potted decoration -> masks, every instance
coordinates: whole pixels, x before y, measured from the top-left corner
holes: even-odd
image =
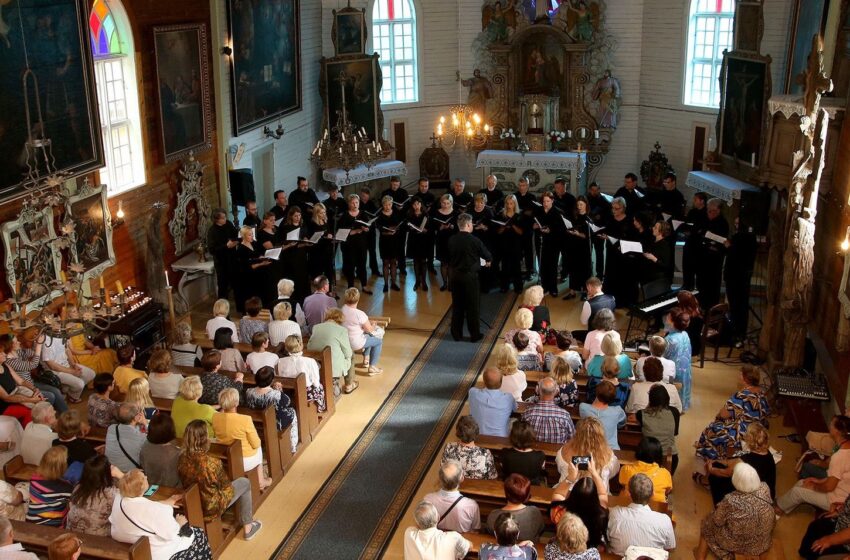
[[[559,153],[558,145],[560,141],[563,141],[567,136],[565,132],[556,130],[551,130],[548,135],[552,146],[551,152],[555,153]]]

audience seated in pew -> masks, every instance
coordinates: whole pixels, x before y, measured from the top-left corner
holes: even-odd
[[[478,422],[480,434],[506,437],[509,433],[509,422],[511,414],[517,410],[517,402],[512,396],[500,390],[502,382],[502,373],[496,368],[491,366],[485,369],[482,375],[484,388],[473,387],[469,389],[468,399],[470,414]]]
[[[232,341],[234,343],[239,342],[238,331],[234,322],[228,319],[230,311],[230,305],[227,299],[219,299],[214,302],[213,309],[213,318],[208,320],[206,324],[205,329],[207,336],[210,341],[214,341],[216,332],[220,328],[230,328]]]
[[[626,414],[633,414],[646,408],[649,402],[649,393],[652,387],[658,385],[664,388],[668,392],[671,405],[674,408],[680,413],[682,412],[682,404],[680,396],[675,386],[664,380],[662,363],[658,358],[650,357],[645,360],[644,371],[645,377],[643,381],[639,381],[632,383],[625,409]]]
[[[250,416],[238,413],[236,410],[239,405],[239,392],[233,388],[224,388],[219,395],[220,412],[213,415],[212,424],[216,439],[221,443],[228,444],[235,440],[240,441],[242,446],[244,470],[248,472],[256,468],[261,490],[268,488],[273,481],[266,477],[263,467],[263,452],[259,435]]]
[[[360,384],[355,380],[355,364],[353,358],[353,352],[347,330],[343,325],[344,317],[341,310],[335,307],[327,310],[324,322],[312,326],[312,333],[308,342],[307,350],[321,351],[326,347],[330,347],[332,353],[333,375],[335,380],[334,397],[338,396],[337,391],[348,394],[356,390]],[[342,387],[338,386],[342,382]]]
[[[183,376],[177,373],[172,373],[173,362],[172,353],[164,349],[158,349],[153,351],[148,361],[148,368],[150,372],[148,379],[151,398],[163,398],[173,400],[178,395],[180,385],[183,380]]]
[[[510,437],[511,447],[502,450],[500,454],[501,464],[500,474],[503,480],[512,474],[521,474],[530,480],[533,485],[546,485],[546,473],[545,468],[546,456],[543,451],[533,449],[532,445],[538,440],[533,427],[524,419],[514,421],[511,427]]]
[[[171,348],[171,352],[172,361],[175,366],[183,366],[192,367],[199,366],[201,357],[203,353],[201,347],[193,342],[193,334],[191,325],[187,322],[182,322],[177,324],[174,330],[174,335],[175,341]],[[151,369],[152,373],[155,370]]]
[[[532,330],[533,322],[533,313],[528,309],[523,307],[516,310],[513,317],[516,328],[507,331],[504,337],[504,342],[509,345],[513,345],[513,338],[516,333],[521,332],[527,336],[528,340],[528,346],[522,351],[540,355],[542,360],[543,348],[543,341],[538,331]]]
[[[233,371],[245,373],[247,370],[242,354],[238,349],[234,348],[234,344],[228,328],[222,327],[216,331],[213,341],[214,349],[220,353],[220,362],[221,368],[227,371]],[[204,361],[203,356],[201,360],[202,368]]]
[[[572,370],[574,375],[578,374],[581,370],[583,366],[582,356],[579,352],[570,349],[571,339],[564,337],[557,339],[558,352],[545,352],[543,356],[543,362],[542,371],[553,371],[556,358],[560,358],[567,362]]]
[[[246,407],[260,411],[271,405],[275,406],[277,426],[277,431],[282,431],[291,425],[291,449],[293,454],[297,451],[298,439],[298,418],[288,395],[283,392],[280,381],[275,381],[275,369],[271,366],[264,366],[257,371],[255,377],[256,386],[247,389],[245,396]]]
[[[559,483],[569,479],[570,470],[568,466],[572,464],[573,457],[590,457],[599,471],[605,493],[609,492],[609,480],[618,474],[620,467],[619,460],[608,443],[602,423],[596,417],[586,417],[577,423],[575,436],[562,447],[556,456],[556,463],[560,476]]]
[[[621,407],[609,405],[616,399],[616,389],[614,385],[605,379],[597,387],[595,398],[592,404],[583,403],[579,404],[579,411],[582,418],[593,417],[597,418],[603,426],[609,446],[614,450],[620,449],[617,431],[626,424],[626,415]]]
[[[443,531],[437,528],[439,516],[435,507],[429,502],[423,500],[415,507],[414,516],[416,527],[408,527],[404,533],[404,560],[459,560],[465,557],[472,544],[455,531]]]
[[[479,434],[479,425],[471,415],[465,415],[458,420],[455,431],[458,442],[449,442],[444,449],[441,462],[444,463],[450,460],[454,460],[460,463],[465,479],[489,480],[498,478],[493,456],[490,450],[476,445],[475,441]]]
[[[176,432],[174,421],[171,414],[160,414],[155,415],[150,421],[146,436],[146,440],[141,449],[139,461],[143,470],[152,484],[170,487],[180,487],[180,481],[177,471],[177,465],[180,454],[180,448],[175,444]]]
[[[329,280],[325,275],[321,275],[312,280],[312,287],[313,293],[305,298],[303,308],[306,324],[305,334],[311,334],[313,327],[326,320],[326,314],[328,310],[337,307],[336,298],[329,296],[330,284]]]
[[[174,421],[176,436],[182,438],[186,427],[192,421],[198,419],[202,420],[208,425],[208,432],[210,436],[214,435],[212,424],[213,417],[216,412],[214,407],[207,404],[200,404],[199,400],[203,393],[203,385],[200,376],[193,375],[185,378],[181,385],[179,396],[172,402],[171,416]]]
[[[340,308],[343,315],[343,325],[348,331],[350,345],[353,352],[364,351],[363,367],[367,368],[368,376],[382,374],[383,369],[378,366],[383,344],[383,335],[377,336],[379,327],[373,324],[365,313],[356,307],[360,299],[360,292],[357,288],[351,287],[344,292],[344,305]]]
[[[10,335],[0,338],[0,343],[6,353],[8,365],[26,382],[31,382],[56,409],[57,413],[64,412],[68,407],[65,397],[61,389],[62,385],[61,380],[54,374],[47,369],[38,367],[41,361],[43,337],[35,326],[25,330],[14,337]]]
[[[592,544],[593,538],[588,528],[580,517],[571,512],[566,512],[561,517],[557,525],[556,538],[549,542],[546,546],[544,553],[544,560],[600,560],[599,550]]]
[[[63,446],[54,446],[47,450],[41,459],[35,472],[30,479],[29,494],[29,500],[26,517],[26,522],[57,527],[64,526],[66,516],[68,512],[70,498],[73,490],[73,485],[63,478],[68,468],[68,449]]]
[[[706,560],[709,550],[720,560],[732,560],[740,555],[757,557],[770,549],[776,519],[768,486],[760,480],[757,471],[748,464],[742,462],[735,465],[732,476],[734,491],[726,496],[702,521],[699,545],[694,555],[696,560]]]
[[[196,419],[187,426],[183,442],[185,447],[179,457],[177,469],[183,487],[188,487],[194,484],[198,484],[205,521],[210,521],[221,517],[225,510],[237,503],[238,519],[243,528],[245,541],[253,539],[262,527],[262,522],[253,519],[253,508],[251,486],[247,477],[241,477],[231,481],[226,474],[221,460],[209,454],[210,444],[205,422]]]
[[[10,560],[39,560],[39,557],[33,553],[25,551],[20,543],[15,543],[15,537],[13,529],[8,517],[0,514],[0,557]]]
[[[24,431],[19,422],[13,418],[0,415],[0,468],[15,457],[22,453],[22,444]],[[33,425],[32,421],[28,426]]]
[[[57,433],[58,437],[53,442],[53,446],[63,446],[68,449],[67,460],[69,468],[76,463],[81,463],[76,467],[77,472],[87,460],[97,455],[97,451],[90,441],[81,438],[88,429],[88,427],[84,426],[79,413],[77,410],[70,410],[61,414],[57,422]],[[79,476],[75,476],[74,483],[78,480]]]
[[[22,348],[18,337],[11,334],[0,336],[0,354],[6,359],[2,362],[4,389],[7,393],[2,402],[14,405],[21,405],[25,408],[29,408],[35,403],[45,400],[55,407],[60,413],[68,409],[67,404],[59,387],[47,383],[37,383],[30,372],[36,368],[41,357],[32,350],[26,350]],[[30,411],[18,410],[18,414],[4,411],[5,416],[19,417],[21,412],[25,418],[32,418],[26,414]],[[15,395],[8,393],[10,389],[15,391]],[[15,380],[14,388],[10,381]]]
[[[119,406],[118,417],[119,423],[109,427],[106,433],[105,454],[112,464],[123,472],[128,472],[136,468],[140,468],[140,452],[146,441],[145,434],[141,433],[140,426],[145,424],[144,410],[136,404],[124,402]]]
[[[68,530],[88,534],[102,536],[109,536],[111,529],[109,519],[117,491],[114,480],[119,480],[124,476],[120,469],[113,466],[105,456],[97,455],[85,461],[82,471],[82,475],[71,496],[65,525]]]
[[[26,464],[36,465],[40,463],[43,455],[52,445],[57,436],[53,430],[57,422],[55,409],[48,402],[42,402],[34,405],[32,412],[32,421],[23,431],[20,450],[23,459]]]
[[[585,364],[586,374],[592,378],[600,378],[604,377],[604,370],[603,365],[606,358],[610,358],[616,361],[619,367],[617,375],[620,380],[632,379],[632,366],[631,359],[623,352],[623,348],[619,333],[613,331],[604,335],[600,343],[600,353],[587,360]],[[610,365],[607,369],[611,371]]]
[[[569,474],[567,479],[556,487],[553,493],[550,520],[558,526],[565,515],[576,515],[582,522],[586,530],[585,543],[590,547],[600,547],[605,545],[607,541],[607,527],[609,511],[608,494],[604,489],[605,484],[592,458],[586,465],[586,470],[580,470],[574,465],[569,465]]]
[[[248,372],[255,373],[263,367],[267,367],[276,368],[279,358],[277,354],[268,351],[269,345],[269,335],[264,332],[258,332],[253,335],[251,341],[252,351],[245,359],[246,368]]]
[[[524,371],[533,371],[540,370],[542,366],[542,360],[540,354],[529,346],[529,340],[527,334],[522,331],[517,331],[513,336],[511,346],[516,350],[517,356],[517,369]]]
[[[665,386],[657,384],[650,389],[648,405],[645,409],[636,411],[636,419],[641,428],[643,438],[653,437],[661,443],[664,455],[671,456],[671,474],[675,474],[679,459],[676,438],[678,434],[680,416],[678,410],[670,406],[670,394]]]
[[[601,343],[603,338],[607,333],[619,339],[619,333],[615,330],[616,322],[613,311],[609,309],[600,309],[592,321],[593,330],[588,332],[581,350],[581,357],[585,363],[592,358],[603,353],[601,347]]]
[[[631,391],[631,387],[628,382],[621,380],[619,376],[620,370],[620,364],[615,358],[606,355],[602,361],[601,371],[602,375],[601,379],[596,377],[589,377],[586,388],[587,394],[585,398],[585,402],[590,403],[594,402],[596,395],[596,388],[601,382],[605,381],[611,384],[615,390],[615,395],[613,400],[608,405],[625,408]]]
[[[486,543],[479,549],[479,558],[486,560],[516,559],[523,560],[536,560],[538,556],[534,544],[530,541],[519,541],[520,529],[519,525],[513,513],[501,513],[494,523],[494,531],[497,543]]]
[[[173,506],[182,497],[177,493],[167,500],[155,501],[142,496],[150,486],[148,479],[140,469],[132,469],[118,483],[119,497],[113,503],[110,519],[112,538],[120,542],[133,543],[142,537],[147,537],[150,543],[152,560],[212,560],[212,554],[204,528],[190,526],[186,517],[181,514],[174,515]]]
[[[671,518],[666,514],[653,511],[648,504],[654,494],[653,482],[645,474],[637,474],[630,479],[628,488],[632,503],[627,506],[617,506],[610,509],[607,533],[608,537],[608,550],[615,555],[623,556],[629,546],[636,546],[672,550],[676,547],[676,540]]]
[[[238,371],[234,369],[223,368],[221,360],[222,354],[217,350],[210,350],[205,353],[202,359],[202,365],[203,373],[200,377],[203,388],[203,392],[199,399],[201,404],[216,405],[219,403],[219,395],[224,389],[231,388],[235,389],[240,396],[240,401],[244,400],[243,374],[240,369],[233,379],[219,372],[222,368],[228,371]]]
[[[151,396],[149,383],[147,379],[141,378],[133,380],[130,384],[127,395],[124,401],[126,403],[133,404],[137,406],[142,410],[144,418],[143,422],[139,423],[138,428],[142,433],[146,433],[147,429],[147,425],[150,420],[157,411],[156,407]]]
[[[487,518],[487,528],[490,533],[494,533],[495,522],[502,513],[511,513],[520,527],[519,536],[519,541],[530,541],[536,544],[544,528],[544,520],[543,515],[537,507],[528,504],[531,493],[531,483],[528,478],[518,474],[512,474],[504,480],[504,487],[506,503],[504,507],[491,511]]]
[[[459,462],[453,460],[449,460],[442,463],[439,473],[440,490],[426,495],[423,499],[435,506],[439,517],[437,528],[444,531],[455,531],[461,533],[471,531],[476,531],[481,527],[479,507],[475,500],[462,496],[459,488],[464,479],[463,469]]]
[[[561,444],[570,440],[575,435],[575,428],[569,412],[557,405],[554,400],[560,393],[557,382],[550,377],[544,377],[537,385],[536,389],[539,402],[529,404],[522,418],[533,428],[537,441]]]
[[[574,376],[580,368],[581,363],[579,358],[579,368],[575,370],[566,360],[560,357],[555,357],[551,371],[553,378],[558,386],[558,392],[554,398],[554,403],[560,407],[564,408],[576,405],[579,401],[578,392],[578,386]],[[539,394],[536,393],[525,400],[528,403],[536,403],[540,399]],[[577,357],[578,353],[573,353]]]
[[[673,491],[673,483],[672,476],[668,470],[661,466],[664,462],[663,449],[659,441],[653,437],[644,437],[641,441],[635,455],[636,461],[621,465],[619,476],[620,485],[627,486],[632,477],[638,474],[644,474],[653,482],[654,494],[651,500],[661,503],[667,503],[669,494]]]
[[[676,377],[676,363],[669,359],[664,357],[667,347],[667,342],[662,336],[651,336],[648,341],[650,356],[641,356],[637,361],[634,368],[634,372],[636,381],[646,381],[643,370],[645,362],[650,358],[658,359],[662,365],[662,371],[663,381],[667,383],[672,383]]]
[[[270,345],[276,347],[285,341],[290,336],[296,336],[300,338],[302,335],[302,330],[299,324],[291,319],[292,315],[292,306],[290,302],[286,301],[275,305],[272,312],[273,319],[269,322],[268,329],[270,340]]]
[[[88,422],[91,427],[101,428],[105,428],[117,422],[117,412],[119,403],[111,399],[110,395],[115,387],[114,376],[110,373],[100,373],[95,376],[93,383],[94,392],[88,397]]]
[[[62,386],[67,389],[66,400],[72,403],[79,403],[86,385],[95,378],[96,372],[90,368],[76,362],[72,362],[63,339],[45,336],[41,351],[41,365],[59,379]]]
[[[539,333],[542,331],[548,330],[551,326],[550,312],[547,306],[542,305],[544,294],[543,288],[539,284],[531,286],[524,291],[523,297],[522,306],[532,312],[533,319],[531,329]]]
[[[494,364],[499,370],[502,375],[502,382],[500,390],[511,395],[516,401],[521,401],[523,392],[528,387],[525,372],[518,370],[517,353],[513,346],[506,344],[498,344],[494,353]]]
[[[254,334],[261,332],[268,334],[268,322],[258,317],[262,309],[262,300],[258,297],[254,296],[245,301],[245,313],[240,320],[238,336],[240,341],[247,342],[252,341]]]
[[[775,499],[776,473],[776,462],[770,450],[769,433],[761,424],[753,423],[749,428],[744,436],[747,452],[737,458],[733,458],[722,461],[714,461],[707,464],[708,482],[713,502],[715,506],[728,494],[735,490],[731,480],[735,464],[741,462],[747,463],[755,469],[761,481],[767,484],[771,495],[771,500]]]
[[[132,367],[136,357],[135,352],[135,348],[129,343],[119,347],[117,351],[119,366],[113,372],[113,377],[115,382],[115,386],[121,394],[126,395],[128,391],[130,382],[139,378],[146,378],[147,374],[143,371]]]
[[[303,355],[303,344],[300,336],[291,335],[286,337],[284,344],[287,355],[279,359],[276,366],[276,374],[281,377],[294,378],[301,373],[305,374],[307,385],[307,400],[315,402],[319,412],[325,412],[327,408],[326,394],[321,381],[318,362],[314,359]]]
[[[82,549],[83,541],[73,533],[65,533],[58,536],[49,543],[48,548],[48,560],[78,560],[82,553]]]

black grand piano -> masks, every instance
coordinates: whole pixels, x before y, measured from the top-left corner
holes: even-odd
[[[629,321],[623,345],[632,348],[631,329],[636,328],[642,339],[646,339],[654,331],[661,320],[678,302],[677,296],[681,288],[668,289],[659,293],[652,293],[651,284],[644,287],[645,299],[639,303],[631,306],[628,312]],[[699,294],[698,290],[692,290],[693,295]]]
[[[110,346],[115,349],[118,345],[118,337],[128,337],[131,341],[136,350],[136,360],[133,367],[144,370],[151,353],[156,349],[165,345],[166,338],[164,328],[164,321],[163,306],[141,292],[132,288],[128,288],[125,293],[128,293],[128,309],[125,315],[110,325],[104,334],[108,335],[110,340]]]

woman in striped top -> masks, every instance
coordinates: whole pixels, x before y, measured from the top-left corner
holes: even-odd
[[[63,479],[67,466],[68,449],[64,446],[59,445],[50,448],[43,456],[35,473],[31,478],[30,485],[30,499],[26,516],[26,522],[63,528],[69,507],[69,503],[73,488],[72,484]]]
[[[175,342],[171,348],[171,352],[173,364],[177,366],[181,366],[194,367],[198,366],[203,353],[200,347],[192,342],[192,329],[189,323],[181,322],[175,327]]]

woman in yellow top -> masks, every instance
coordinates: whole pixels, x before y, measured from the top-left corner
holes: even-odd
[[[97,373],[112,373],[118,365],[118,361],[116,353],[113,349],[105,348],[101,348],[95,345],[86,338],[85,334],[81,333],[70,338],[68,347],[79,364],[89,367]]]
[[[236,412],[240,400],[239,393],[235,388],[228,388],[221,391],[219,398],[220,412],[213,415],[212,424],[216,439],[221,443],[227,445],[238,439],[241,443],[244,469],[246,473],[253,469],[257,469],[258,477],[261,491],[270,486],[272,481],[266,477],[263,468],[263,457],[260,438],[250,416]]]
[[[130,343],[119,347],[117,351],[117,357],[120,364],[112,373],[114,378],[116,388],[124,395],[126,396],[128,392],[130,383],[136,379],[147,379],[147,375],[144,371],[133,368],[132,365],[135,360],[135,349]]]
[[[208,426],[208,436],[213,437],[212,421],[216,411],[211,405],[199,404],[198,400],[202,394],[203,388],[200,377],[195,375],[186,377],[180,385],[178,397],[172,402],[171,416],[174,422],[176,437],[183,437],[187,425],[196,419],[203,420]]]
[[[660,466],[664,461],[663,448],[659,440],[653,437],[644,437],[641,441],[635,454],[636,462],[622,465],[619,476],[620,483],[626,487],[633,476],[640,473],[646,475],[652,480],[654,492],[651,500],[658,503],[667,503],[669,494],[673,488],[672,476],[666,468]]]

